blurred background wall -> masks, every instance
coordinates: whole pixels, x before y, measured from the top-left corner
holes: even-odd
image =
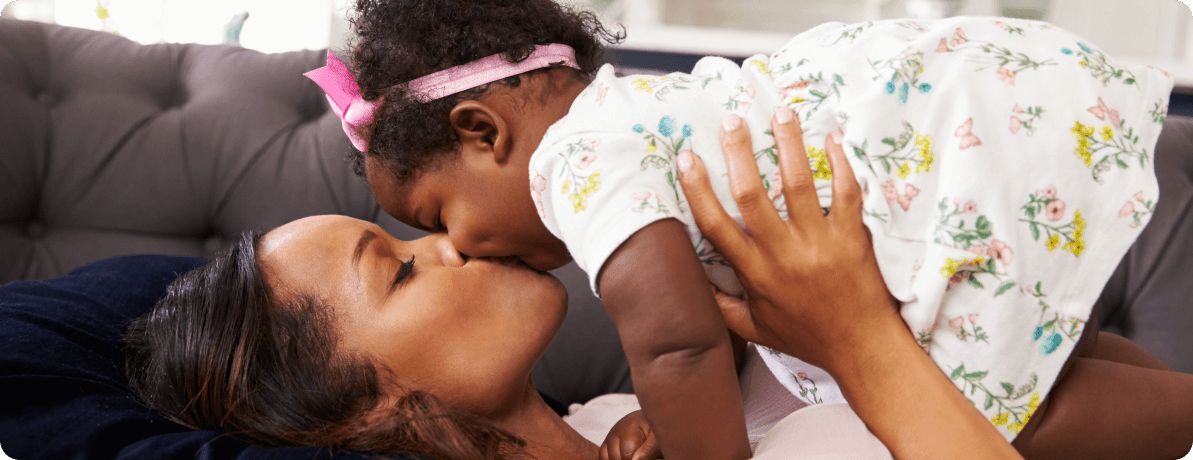
[[[1187,5],[1178,0],[663,0],[561,0],[566,3],[600,12],[607,22],[625,24],[629,36],[619,50],[649,52],[647,59],[659,59],[659,53],[678,55],[720,55],[739,58],[774,51],[794,34],[827,21],[858,22],[901,17],[927,18],[960,15],[1000,15],[1046,20],[1087,38],[1121,60],[1155,65],[1175,73],[1182,91],[1193,92],[1193,15]],[[230,43],[266,52],[346,46],[350,31],[346,17],[352,0],[14,0],[0,15],[109,31],[143,43],[173,42]],[[667,70],[682,70],[687,61],[676,61],[680,68]]]

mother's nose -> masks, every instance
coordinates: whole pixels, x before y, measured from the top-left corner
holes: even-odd
[[[460,253],[452,243],[447,233],[435,233],[424,238],[431,240],[431,246],[436,254],[445,266],[454,267],[459,267],[465,264],[467,257]]]

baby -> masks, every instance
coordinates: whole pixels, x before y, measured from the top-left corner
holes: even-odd
[[[702,155],[718,196],[731,215],[738,215],[724,178],[718,136],[721,129],[750,128],[762,180],[780,212],[784,209],[771,123],[800,122],[823,208],[828,206],[832,172],[823,146],[831,139],[844,146],[864,193],[864,216],[887,287],[900,302],[902,316],[927,353],[1009,441],[1017,438],[1055,386],[1090,321],[1094,299],[1146,222],[1158,197],[1151,156],[1162,125],[1173,80],[1157,68],[1120,66],[1080,38],[1041,22],[980,18],[822,25],[800,34],[774,55],[750,57],[740,66],[721,58],[705,58],[688,74],[618,77],[611,66],[597,67],[603,43],[618,40],[591,13],[575,12],[549,1],[431,1],[357,0],[352,53],[355,75],[329,53],[329,66],[307,74],[325,89],[356,149],[355,161],[385,212],[414,227],[448,234],[456,248],[468,256],[516,257],[537,270],[551,270],[574,260],[585,272],[618,328],[644,412],[665,453],[672,458],[745,458],[750,455],[730,339],[707,283],[733,295],[742,292],[731,269],[700,235],[676,181],[677,155],[687,149]],[[811,404],[845,401],[829,374],[791,356],[763,349],[766,366],[791,393]],[[1133,397],[1117,392],[1086,403]]]

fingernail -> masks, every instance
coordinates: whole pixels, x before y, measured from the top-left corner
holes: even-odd
[[[831,133],[830,137],[833,143],[838,145],[842,145],[843,132],[839,130]]]
[[[694,163],[693,152],[686,150],[680,153],[678,157],[678,165],[681,173],[685,173],[690,170]]]
[[[741,118],[735,114],[732,113],[725,116],[723,120],[723,129],[726,131],[732,131],[737,129],[741,126],[742,122]]]
[[[775,110],[775,117],[778,122],[782,124],[790,123],[793,119],[793,111],[785,106],[781,106]]]

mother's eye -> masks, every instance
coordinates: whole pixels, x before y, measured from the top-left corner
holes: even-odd
[[[403,262],[397,271],[390,287],[391,292],[395,290],[406,282],[409,278],[413,271],[415,261],[415,257],[414,254],[408,262]]]

